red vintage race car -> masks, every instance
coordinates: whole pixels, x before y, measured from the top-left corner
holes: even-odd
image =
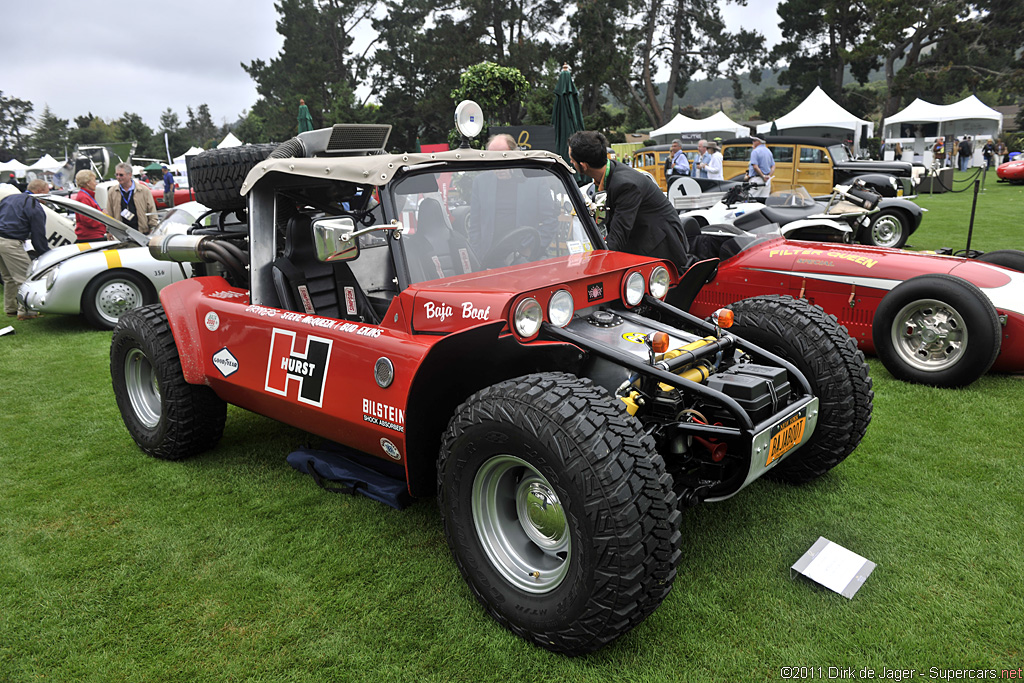
[[[701,244],[713,244],[722,260],[713,280],[698,293],[691,310],[698,315],[708,315],[716,309],[748,296],[771,293],[792,295],[822,307],[844,324],[864,352],[877,355],[895,378],[942,387],[966,386],[990,369],[1002,372],[1024,372],[1024,272],[1024,252],[1005,250],[989,252],[976,259],[867,246],[787,240],[775,228],[748,233],[726,225],[702,227]]]
[[[1024,182],[1024,156],[1018,156],[1015,160],[1009,161],[998,166],[996,170],[997,176],[1000,180],[1015,183],[1020,183]]]

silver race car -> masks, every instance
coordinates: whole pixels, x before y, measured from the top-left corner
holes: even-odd
[[[68,211],[83,214],[102,222],[107,226],[109,241],[71,244],[54,248],[34,260],[28,278],[19,289],[18,297],[29,310],[49,313],[81,314],[93,325],[101,329],[112,329],[122,315],[129,310],[158,301],[158,292],[164,287],[190,276],[193,270],[190,263],[171,263],[155,260],[145,246],[151,236],[174,233],[184,233],[208,212],[204,206],[196,202],[189,202],[169,212],[152,234],[147,236],[126,229],[122,223],[92,208],[65,197],[40,195],[39,200]]]

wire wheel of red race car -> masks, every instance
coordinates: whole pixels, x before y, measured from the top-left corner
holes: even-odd
[[[803,300],[781,295],[767,295],[743,300],[729,306],[734,311],[735,321],[730,331],[782,357],[795,365],[810,382],[813,394],[819,397],[819,418],[814,434],[805,446],[771,470],[766,476],[791,483],[802,483],[820,476],[844,460],[861,441],[870,422],[873,405],[872,382],[864,355],[835,317]]]
[[[184,379],[177,348],[164,311],[159,303],[132,310],[122,316],[113,332],[110,356],[110,368],[115,397],[124,422],[132,437],[143,451],[155,457],[168,460],[178,460],[215,446],[222,435],[226,418],[226,404],[208,386],[188,384]]]
[[[959,387],[968,385],[988,371],[999,353],[1001,334],[998,316],[991,302],[978,287],[960,278],[943,274],[929,274],[912,278],[900,284],[884,297],[875,314],[873,325],[873,337],[876,353],[893,376],[905,381],[942,387]]]
[[[639,423],[615,404],[607,392],[588,380],[561,373],[546,373],[515,378],[477,392],[459,408],[446,431],[439,461],[439,499],[446,537],[460,571],[481,603],[495,619],[515,633],[547,649],[567,654],[591,653],[634,627],[656,608],[671,589],[680,555],[680,514],[665,465]]]
[[[863,233],[862,243],[877,246],[895,248],[902,248],[906,243],[910,233],[908,216],[898,209],[886,208],[879,211],[870,217],[870,223]]]

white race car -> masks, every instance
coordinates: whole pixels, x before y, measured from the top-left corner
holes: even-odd
[[[50,195],[39,195],[40,200],[72,212],[81,213],[104,223],[113,240],[100,242],[70,244],[54,248],[38,257],[33,263],[27,280],[19,289],[18,297],[28,309],[41,312],[67,314],[81,314],[93,325],[102,329],[112,329],[122,315],[129,310],[158,301],[158,292],[165,286],[191,276],[191,264],[159,261],[152,257],[139,232],[132,236],[123,224],[96,210],[68,198]],[[150,236],[172,233],[183,233],[208,211],[198,202],[188,202],[170,212]]]

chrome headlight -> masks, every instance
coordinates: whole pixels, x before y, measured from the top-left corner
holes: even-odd
[[[664,299],[668,291],[670,283],[670,278],[667,269],[662,266],[658,266],[652,271],[649,281],[649,289],[652,296],[658,299]]]
[[[51,290],[54,285],[59,273],[60,267],[60,263],[51,269],[46,275],[45,282],[47,291]]]
[[[542,308],[537,300],[531,297],[523,300],[516,307],[513,318],[513,323],[515,330],[521,337],[528,338],[534,336],[539,331],[543,318],[543,313]]]
[[[626,304],[631,307],[639,304],[643,297],[645,290],[645,284],[643,276],[640,272],[633,272],[627,277],[623,291],[623,297]]]
[[[558,327],[563,327],[571,321],[574,313],[574,302],[571,293],[563,289],[556,292],[549,301],[548,316],[550,323]]]

